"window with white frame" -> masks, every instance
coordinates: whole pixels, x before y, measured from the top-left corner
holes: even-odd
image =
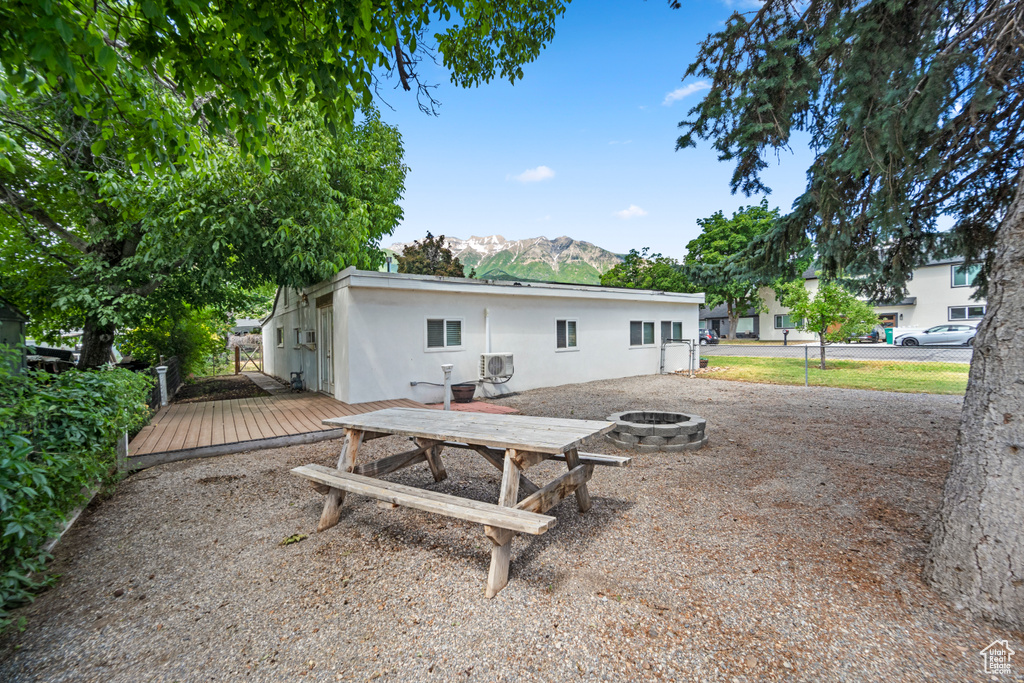
[[[431,349],[450,349],[462,347],[462,319],[435,318],[426,320],[426,348]]]
[[[284,329],[281,325],[276,328],[276,343],[277,347],[282,348],[284,347]]]
[[[706,319],[704,320],[699,320],[698,328],[699,330],[703,330],[707,329],[707,321]]]
[[[682,338],[682,325],[681,321],[661,321],[661,341],[673,339],[677,340]]]
[[[774,329],[796,329],[800,321],[792,319],[790,315],[786,314],[776,314],[775,316]]]
[[[952,266],[952,287],[960,287],[973,286],[975,280],[981,268],[981,264],[973,264],[971,265],[956,265]]]
[[[561,319],[556,321],[556,350],[570,350],[578,348],[577,331],[577,321],[570,319]]]
[[[986,305],[975,305],[973,306],[954,306],[948,308],[948,320],[952,321],[961,320],[975,320],[983,318],[986,312]]]
[[[655,323],[652,321],[630,321],[630,346],[643,346],[655,344]]]

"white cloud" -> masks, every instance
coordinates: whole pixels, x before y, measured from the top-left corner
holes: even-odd
[[[676,101],[681,100],[692,94],[705,90],[710,89],[710,84],[705,81],[699,81],[682,87],[667,93],[663,101],[663,106],[669,106]]]
[[[648,212],[640,207],[632,204],[626,209],[615,212],[615,215],[620,218],[626,220],[636,217],[646,216]]]
[[[555,176],[555,172],[547,166],[542,165],[535,168],[526,170],[518,175],[512,176],[508,176],[508,178],[524,183],[538,182],[550,179]]]

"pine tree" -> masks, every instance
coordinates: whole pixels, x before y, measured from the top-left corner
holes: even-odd
[[[1024,628],[1024,384],[1024,352],[1024,173],[1024,0],[834,0],[768,0],[755,12],[733,14],[722,31],[707,37],[686,75],[708,79],[711,88],[685,122],[676,148],[694,146],[696,138],[713,140],[721,159],[736,162],[732,188],[750,193],[767,191],[760,178],[768,152],[788,146],[795,131],[809,132],[814,157],[805,191],[762,243],[755,267],[776,268],[813,249],[827,278],[841,271],[862,276],[863,292],[876,299],[899,299],[913,270],[931,256],[957,255],[982,264],[980,295],[987,295],[988,313],[979,326],[958,441],[925,566],[925,576],[937,590],[974,613]],[[939,221],[953,219],[951,230],[941,231]]]

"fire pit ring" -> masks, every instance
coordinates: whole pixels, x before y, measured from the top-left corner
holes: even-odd
[[[700,417],[681,413],[654,411],[627,411],[610,415],[607,420],[617,423],[615,429],[606,434],[606,438],[620,447],[632,449],[642,452],[674,452],[700,449],[708,442],[705,432],[706,420]]]

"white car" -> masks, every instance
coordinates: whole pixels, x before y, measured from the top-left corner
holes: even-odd
[[[972,345],[977,331],[976,326],[967,324],[943,324],[918,332],[913,332],[902,334],[893,340],[894,344],[907,346],[928,345]]]

